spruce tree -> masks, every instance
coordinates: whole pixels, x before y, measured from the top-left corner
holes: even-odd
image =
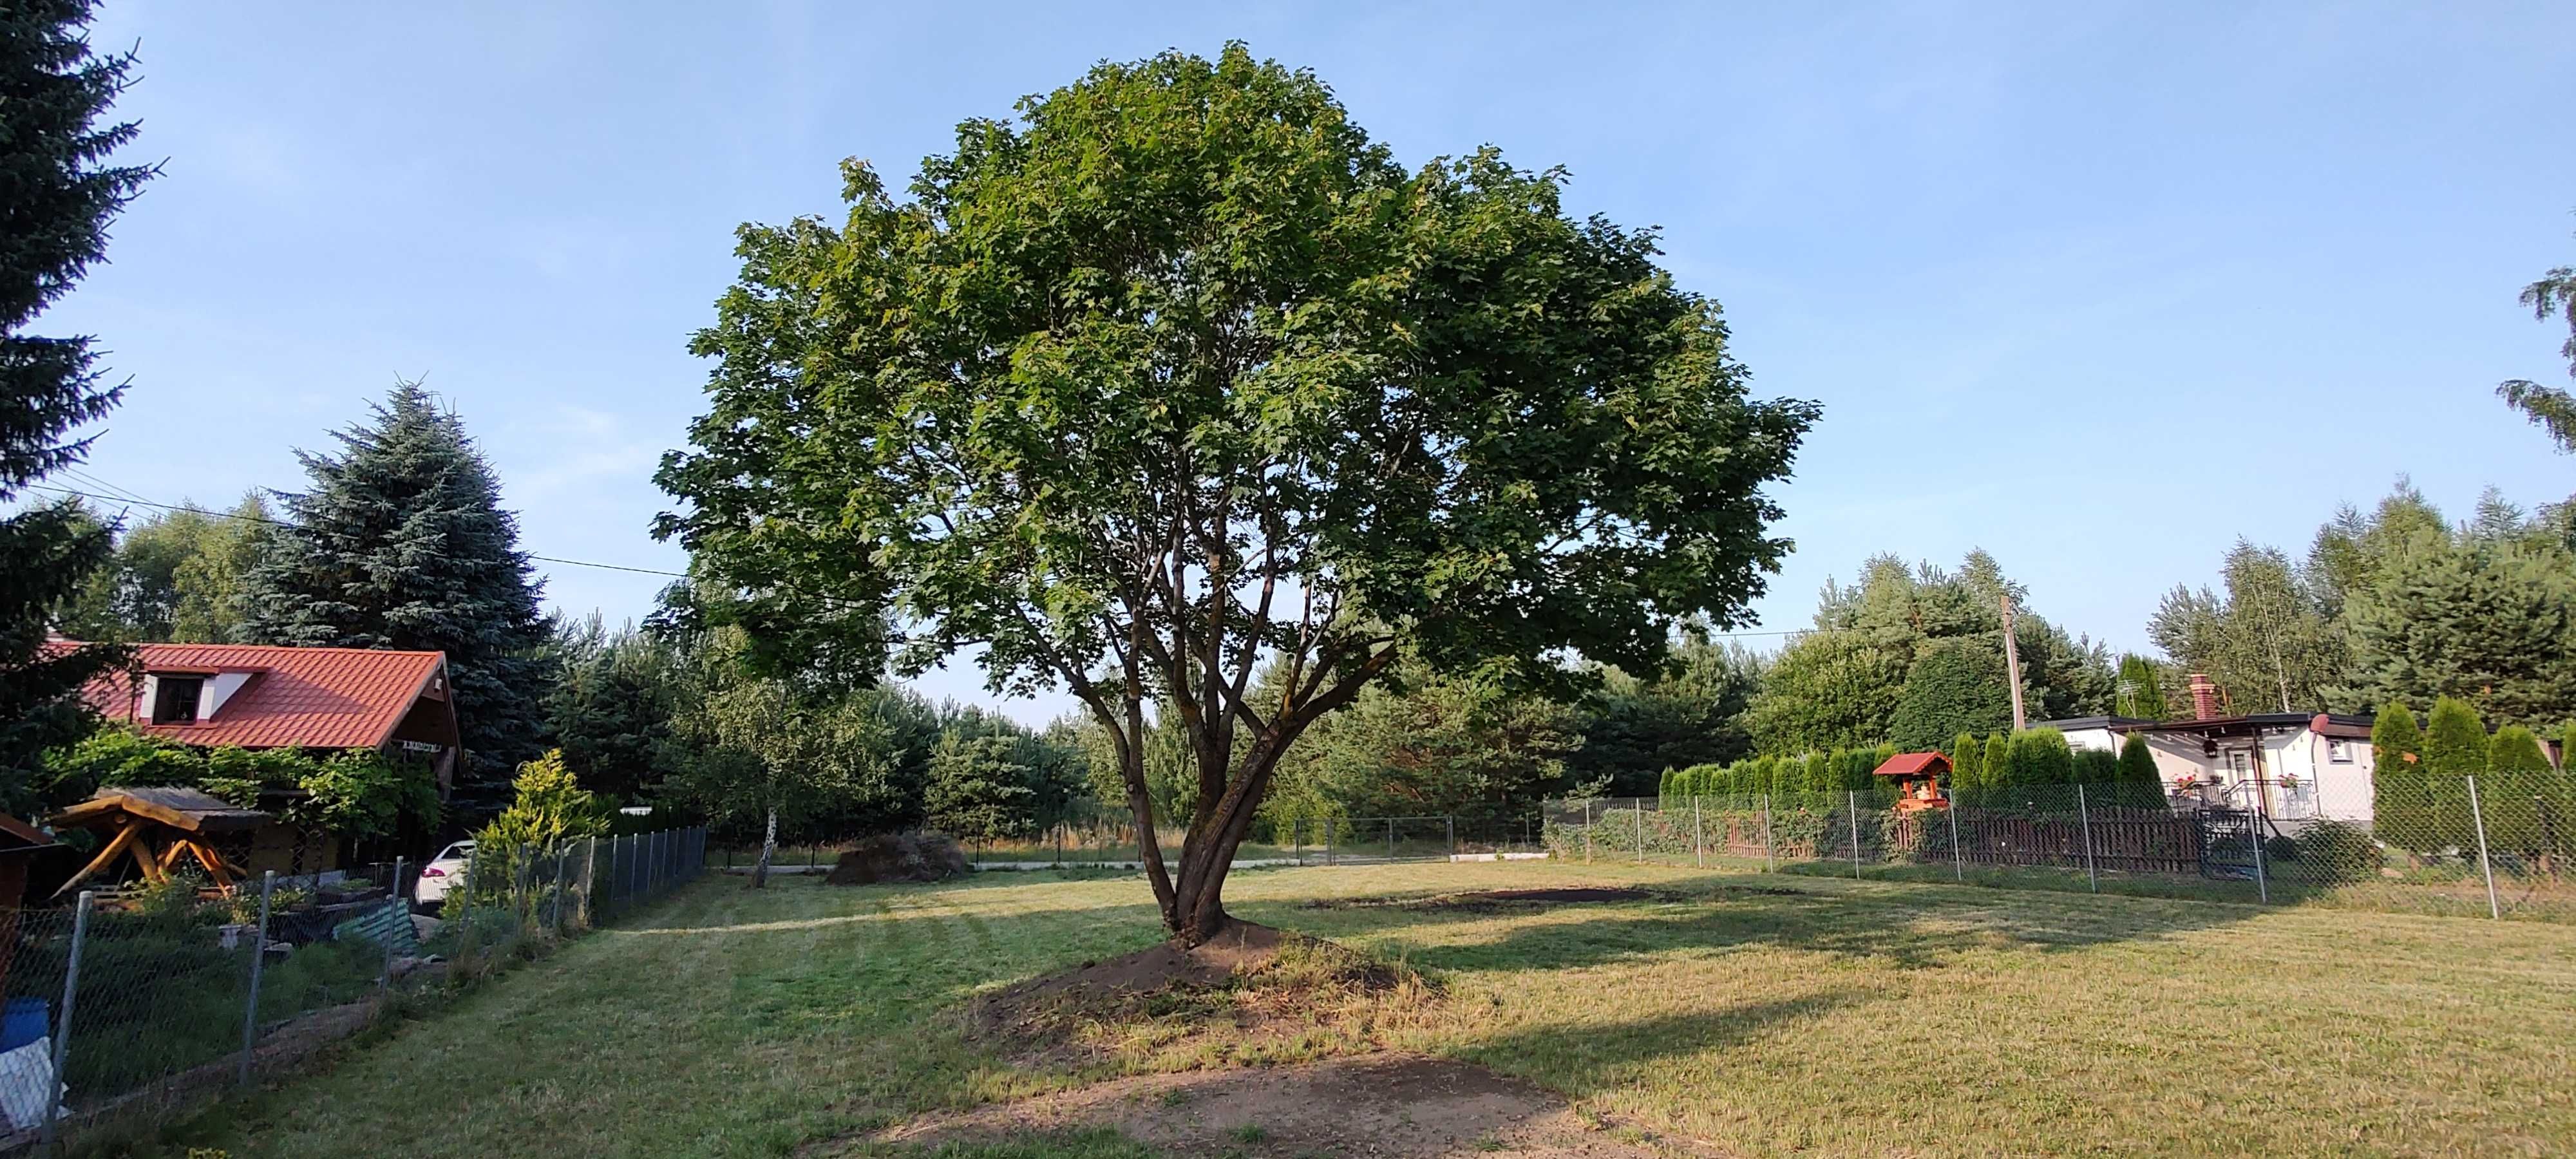
[[[2424,765],[2428,774],[2433,836],[2439,844],[2467,849],[2475,841],[2468,799],[2467,778],[2485,774],[2489,744],[2488,735],[2475,709],[2465,701],[2450,697],[2437,698],[2427,720],[2423,745]]]
[[[83,458],[89,441],[68,437],[73,428],[106,415],[122,390],[106,384],[90,336],[40,336],[27,330],[104,255],[108,226],[152,174],[150,167],[106,165],[109,155],[136,136],[133,122],[98,123],[129,82],[133,57],[93,55],[84,38],[92,7],[86,0],[37,0],[0,6],[0,500],[19,508],[0,520],[0,808],[22,812],[33,803],[27,787],[45,749],[75,740],[90,721],[78,694],[83,683],[124,663],[127,653],[110,646],[63,650],[46,647],[55,609],[74,599],[111,556],[113,534],[68,502],[17,505],[28,485]]]
[[[341,454],[298,453],[312,483],[309,492],[279,494],[288,521],[244,580],[245,633],[254,643],[441,651],[447,655],[468,761],[458,776],[456,804],[463,811],[494,805],[512,767],[539,754],[553,670],[547,647],[552,625],[539,609],[540,584],[518,544],[516,520],[499,506],[499,482],[455,415],[416,383],[398,383],[368,423],[333,433]]]
[[[2379,712],[2373,725],[2373,834],[2379,840],[2421,855],[2435,851],[2443,844],[2435,838],[2429,772],[2424,760],[2424,738],[2411,711],[2402,704],[2390,703]]]

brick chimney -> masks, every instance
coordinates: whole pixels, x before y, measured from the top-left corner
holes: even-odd
[[[2191,673],[2189,677],[2189,688],[2195,720],[2206,720],[2218,718],[2220,714],[2218,691],[2214,683],[2203,673]]]

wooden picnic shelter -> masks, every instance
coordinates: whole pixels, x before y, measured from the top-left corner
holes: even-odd
[[[183,857],[191,857],[204,869],[214,887],[229,890],[241,884],[246,872],[214,848],[215,837],[255,830],[276,820],[273,815],[260,810],[241,808],[196,788],[166,786],[100,788],[90,799],[56,814],[48,820],[54,830],[85,829],[109,834],[96,856],[54,892],[58,898],[126,856],[133,860],[144,880],[156,884],[166,881]]]

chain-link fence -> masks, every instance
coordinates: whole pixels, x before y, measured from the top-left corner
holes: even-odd
[[[2576,779],[2550,771],[2482,785],[2479,778],[2380,795],[2370,816],[2277,818],[2257,809],[2190,798],[2166,799],[2156,787],[2124,784],[1991,787],[1970,800],[1901,801],[1874,791],[1554,801],[1544,807],[1544,847],[1555,857],[1578,860],[1628,860],[2025,888],[2066,889],[2269,904],[2320,903],[2405,911],[2576,922]]]
[[[177,872],[157,882],[85,892],[67,907],[0,912],[0,1151],[118,1132],[165,1119],[173,1109],[247,1085],[259,1074],[282,1071],[366,1025],[394,998],[428,999],[657,897],[696,875],[704,857],[701,830],[577,841],[554,848],[478,847],[433,917],[412,912],[416,867],[396,861],[365,877],[338,874],[264,878],[224,891]]]

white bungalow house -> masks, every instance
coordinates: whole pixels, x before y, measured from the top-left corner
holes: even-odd
[[[2215,694],[2203,676],[2192,676],[2196,718],[2172,722],[2101,716],[2040,723],[2063,733],[2072,747],[2116,752],[2131,734],[2144,737],[2166,787],[2178,802],[2255,809],[2287,827],[2322,818],[2367,823],[2372,819],[2373,785],[2372,716],[2319,713],[2264,713],[2235,716],[2217,716]]]

